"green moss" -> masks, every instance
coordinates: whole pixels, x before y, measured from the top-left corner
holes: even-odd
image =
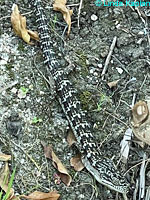
[[[6,67],[7,72],[8,70],[8,76],[9,74],[10,78],[14,79],[15,75],[13,70],[12,69],[14,68],[13,64],[9,63],[5,65]]]
[[[88,74],[88,68],[86,63],[87,57],[83,51],[84,50],[79,50],[77,51],[76,52],[76,53],[79,59],[79,64],[81,67],[81,72],[83,77],[86,77]]]
[[[5,0],[0,0],[0,5],[2,5],[0,6],[5,5]]]
[[[50,19],[50,25],[53,31],[54,29],[55,31],[56,23],[58,18],[57,15],[54,15],[54,17],[51,21]]]
[[[91,100],[92,93],[88,91],[84,91],[81,95],[80,93],[80,100],[83,106],[84,107],[82,108],[87,110],[89,108],[89,104],[93,104],[92,99]]]
[[[101,93],[100,96],[99,102],[97,104],[97,111],[101,111],[102,107],[106,105],[108,103],[110,103],[110,98],[103,93]]]
[[[13,66],[13,64],[9,63],[5,65],[7,70],[12,70]]]
[[[22,41],[20,41],[18,45],[18,50],[21,51],[25,51],[24,47],[25,47]]]
[[[34,124],[42,122],[42,119],[37,117],[34,117],[32,120],[32,124]]]

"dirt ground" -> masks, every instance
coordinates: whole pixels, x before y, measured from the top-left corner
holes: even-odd
[[[120,143],[126,130],[130,127],[131,111],[131,107],[134,97],[136,97],[135,101],[150,99],[150,60],[149,55],[150,51],[149,26],[149,7],[144,6],[136,8],[137,7],[127,5],[121,6],[96,6],[94,1],[83,1],[81,12],[78,19],[79,6],[80,0],[68,0],[67,5],[73,11],[71,32],[69,38],[66,35],[67,27],[61,14],[53,10],[51,1],[42,0],[48,19],[50,32],[50,37],[53,42],[53,47],[56,52],[57,58],[68,74],[68,77],[73,83],[78,92],[79,98],[83,105],[83,109],[87,111],[88,120],[93,126],[95,138],[99,145],[99,149],[105,157],[111,158],[120,170],[124,173],[128,170],[126,176],[130,184],[130,190],[127,195],[129,199],[138,199],[139,193],[136,186],[140,176],[141,159],[144,151],[149,158],[149,145],[142,148],[136,143],[137,139],[133,136],[130,146],[130,150],[127,163],[119,162],[120,156]],[[54,91],[54,87],[50,87],[46,80],[48,76],[44,65],[39,43],[32,46],[27,44],[21,39],[15,35],[12,29],[10,20],[11,10],[13,3],[17,4],[21,13],[27,17],[27,24],[30,29],[36,30],[35,15],[27,0],[15,0],[17,1],[0,0],[0,115],[0,149],[2,153],[13,155],[9,165],[12,172],[15,166],[17,168],[13,185],[16,194],[28,194],[36,190],[47,192],[51,190],[58,190],[61,200],[92,200],[123,199],[122,195],[108,189],[95,181],[95,180],[85,168],[78,173],[70,166],[70,160],[77,152],[76,147],[69,147],[66,139],[69,131],[69,125],[57,100],[57,95]],[[68,170],[73,180],[68,188],[63,182],[57,182],[56,177],[57,171],[52,164],[51,160],[45,159],[43,148],[41,142],[52,145],[55,152]],[[116,35],[117,40],[104,77],[102,79],[102,71],[113,40]],[[147,163],[146,170],[145,193],[149,187],[150,168],[149,163]],[[119,80],[115,88],[110,89],[107,83]],[[1,168],[5,163],[0,163]]]

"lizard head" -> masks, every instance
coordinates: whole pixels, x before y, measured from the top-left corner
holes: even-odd
[[[117,192],[122,193],[124,194],[128,192],[129,188],[129,184],[125,176],[120,173],[116,168],[113,163],[112,160],[106,158],[100,159],[94,158],[93,157],[92,162],[87,159],[88,158],[84,158],[82,159],[83,163],[87,169],[95,178],[98,182]]]

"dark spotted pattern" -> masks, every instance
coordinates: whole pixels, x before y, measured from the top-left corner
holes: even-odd
[[[88,123],[86,117],[86,113],[82,111],[80,102],[76,96],[76,92],[71,83],[67,78],[64,73],[55,57],[55,54],[52,49],[51,44],[50,37],[46,17],[42,8],[40,0],[33,0],[28,2],[35,8],[36,19],[38,27],[38,31],[40,36],[41,48],[43,52],[44,62],[51,74],[54,79],[59,100],[61,106],[69,122],[75,136],[77,140],[77,146],[80,151],[82,155],[82,161],[85,166],[90,173],[95,177],[97,181],[110,188],[121,193],[126,193],[128,189],[128,184],[125,177],[119,173],[117,169],[115,168],[113,163],[110,159],[102,158],[101,154],[98,151],[98,149],[93,137],[91,124]]]

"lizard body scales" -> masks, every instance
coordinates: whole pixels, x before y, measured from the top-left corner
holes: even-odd
[[[67,78],[62,69],[59,63],[56,59],[55,54],[52,48],[52,41],[50,41],[49,30],[48,31],[47,20],[43,8],[41,4],[41,0],[32,0],[28,2],[34,7],[36,17],[36,21],[38,26],[38,30],[40,38],[40,43],[43,54],[45,64],[54,79],[58,96],[59,102],[67,119],[68,119],[70,125],[76,138],[77,142],[76,146],[77,146],[82,155],[82,161],[87,170],[93,175],[98,182],[110,188],[111,189],[121,193],[127,193],[129,185],[126,179],[115,167],[111,159],[106,158],[102,157],[100,153],[98,152],[98,148],[95,142],[93,137],[91,124],[87,122],[85,112],[82,110],[80,101],[77,99],[76,92],[72,84]]]

